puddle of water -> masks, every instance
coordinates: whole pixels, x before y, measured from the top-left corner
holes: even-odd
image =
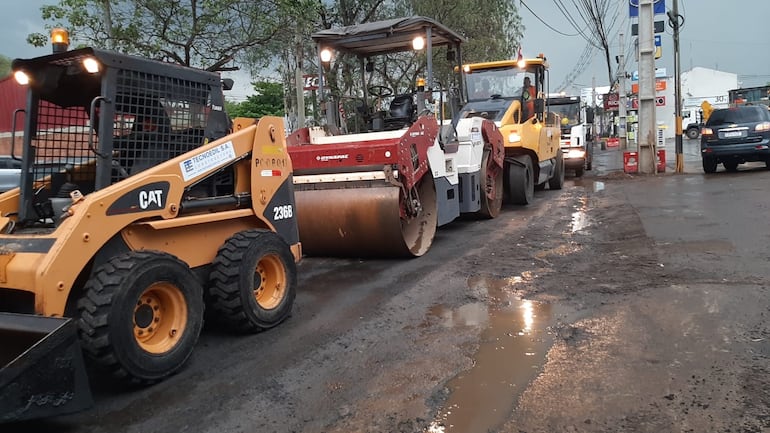
[[[574,233],[584,229],[591,225],[590,219],[587,214],[588,207],[586,198],[581,198],[579,206],[576,206],[576,211],[572,213],[571,232]]]
[[[605,188],[605,183],[603,182],[595,181],[593,185],[593,191],[596,192],[603,191]]]
[[[518,299],[505,286],[511,280],[503,280],[506,284],[502,284],[497,280],[475,277],[468,280],[469,287],[479,290],[486,290],[490,298],[500,301],[491,306],[480,303],[472,303],[452,311],[436,307],[430,312],[445,319],[444,326],[463,326],[469,323],[481,324],[486,328],[482,331],[479,349],[474,356],[474,366],[451,380],[447,385],[450,391],[449,397],[428,431],[435,433],[454,432],[478,432],[495,431],[507,420],[519,397],[526,387],[540,372],[553,341],[549,328],[556,323],[558,318],[567,313],[566,309],[557,305]]]

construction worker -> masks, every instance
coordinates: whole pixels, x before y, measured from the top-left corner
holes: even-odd
[[[536,97],[536,92],[535,88],[531,84],[530,78],[528,76],[524,78],[521,99],[522,108],[523,114],[522,119],[526,119],[534,115],[534,101]]]

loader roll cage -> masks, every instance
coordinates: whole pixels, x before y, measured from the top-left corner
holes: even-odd
[[[222,83],[218,74],[92,48],[84,48],[31,59],[15,59],[12,65],[13,70],[28,77],[29,86],[24,119],[24,136],[21,144],[22,164],[20,191],[21,206],[16,217],[19,225],[50,225],[57,215],[51,199],[68,198],[71,191],[78,190],[84,194],[96,191],[226,134],[230,128],[230,121],[223,109]],[[17,143],[12,143],[12,154],[18,154]]]

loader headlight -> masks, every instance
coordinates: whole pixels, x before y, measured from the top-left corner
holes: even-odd
[[[509,135],[509,142],[512,143],[520,142],[521,140],[521,138],[519,134],[517,133],[512,133],[510,134]]]
[[[100,69],[99,64],[97,60],[91,57],[86,57],[88,58],[83,59],[82,63],[87,72],[91,73],[92,74],[98,73]]]
[[[25,72],[21,70],[18,70],[14,72],[14,77],[18,84],[23,85],[28,85],[30,81],[29,77]]]

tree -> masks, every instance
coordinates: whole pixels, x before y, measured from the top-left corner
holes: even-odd
[[[245,101],[238,104],[228,103],[226,108],[230,117],[244,117],[257,118],[265,116],[284,116],[284,93],[283,86],[279,83],[262,81],[253,83],[256,94],[248,97]]]
[[[512,57],[523,35],[523,28],[516,4],[507,0],[480,0],[473,2],[446,2],[442,0],[399,0],[389,3],[379,0],[357,1],[339,0],[328,8],[320,8],[322,28],[345,26],[396,17],[420,15],[432,18],[467,38],[467,42],[463,47],[463,60],[468,62],[507,59]],[[408,53],[398,53],[376,61],[372,84],[384,84],[398,92],[413,89],[417,77],[424,77],[425,60],[422,54]],[[365,89],[359,89],[355,78],[361,75],[360,66],[357,60],[342,54],[335,60],[327,74],[331,92],[335,94],[364,94]],[[443,85],[448,85],[453,75],[452,66],[446,59],[443,51],[436,50],[434,54],[434,75]]]
[[[12,60],[6,56],[0,55],[0,79],[4,78],[10,74],[11,70],[11,64]]]
[[[50,23],[47,27],[64,27],[70,30],[72,39],[89,46],[112,49],[125,53],[216,71],[239,69],[232,64],[238,61],[245,63],[261,61],[270,56],[264,47],[285,25],[289,17],[282,10],[295,7],[300,0],[257,1],[249,0],[60,0],[59,4],[41,7],[42,18]],[[44,46],[47,42],[47,36],[40,34],[30,34],[27,39],[33,46]]]

